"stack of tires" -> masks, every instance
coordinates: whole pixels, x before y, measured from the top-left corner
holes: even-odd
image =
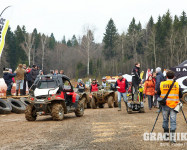
[[[16,100],[12,98],[8,98],[7,100],[0,99],[0,114],[8,114],[12,112],[15,113],[20,114],[25,112],[26,106],[30,103],[24,98],[19,99],[21,100]]]

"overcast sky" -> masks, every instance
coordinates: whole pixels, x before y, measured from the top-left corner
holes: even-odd
[[[119,32],[119,33],[126,32],[131,21],[134,16],[138,24],[139,20],[144,28],[151,15],[153,16],[154,20],[157,20],[158,16],[166,13],[169,8],[172,16],[177,15],[181,15],[182,11],[187,12],[187,0],[0,0],[0,13],[8,4],[13,6],[5,11],[4,15],[10,17],[10,26],[14,32],[17,25],[23,26],[24,24],[26,27],[26,31],[32,32],[35,27],[40,32],[49,35],[53,32],[56,40],[61,41],[64,35],[66,36],[66,40],[71,38],[74,33],[78,37],[83,35],[83,27],[88,25],[95,30],[95,38],[96,42],[101,42],[105,31],[106,26],[110,18],[113,19]]]

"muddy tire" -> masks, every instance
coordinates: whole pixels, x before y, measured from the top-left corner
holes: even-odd
[[[104,108],[104,104],[99,104],[99,106],[98,104],[99,108]]]
[[[145,113],[145,112],[144,108],[140,108],[139,113]]]
[[[85,105],[84,107],[85,102],[82,100],[81,99],[78,103],[78,106],[76,110],[75,111],[75,115],[78,117],[82,117],[84,114],[84,109]]]
[[[96,101],[94,97],[92,97],[91,102],[91,107],[92,109],[96,109],[97,108]]]
[[[87,102],[85,97],[84,96],[81,100],[84,104],[84,109],[87,109]]]
[[[55,103],[54,105],[53,103],[51,115],[53,119],[53,120],[58,121],[59,121],[63,120],[64,116],[64,110],[62,105],[58,103]]]
[[[113,98],[114,97],[110,96],[108,98],[108,106],[109,108],[113,108],[114,107],[113,104],[114,106]]]
[[[114,107],[118,107],[118,101],[114,101]]]
[[[132,114],[132,109],[128,107],[127,103],[125,101],[126,109],[128,114]]]
[[[7,114],[11,113],[12,109],[11,105],[9,105],[11,104],[6,101],[1,99],[0,100],[0,114]]]
[[[27,106],[25,112],[25,117],[27,121],[35,121],[37,117],[36,112],[34,106],[30,104],[30,105]]]
[[[21,101],[10,98],[6,100],[11,104],[12,108],[12,112],[19,114],[24,113],[26,109],[26,107]]]
[[[91,98],[89,96],[88,99],[87,108],[91,108]]]
[[[20,98],[20,101],[26,106],[30,104],[30,102],[25,98]]]
[[[183,93],[182,101],[187,104],[187,93],[185,93],[184,95]]]

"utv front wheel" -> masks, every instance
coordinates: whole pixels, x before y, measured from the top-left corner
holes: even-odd
[[[84,96],[81,100],[84,104],[84,109],[87,109],[87,102],[85,97]]]
[[[114,105],[113,99],[113,98],[114,97],[110,96],[108,98],[108,106],[109,108],[113,108],[113,103]]]
[[[62,105],[57,103],[55,103],[54,105],[53,103],[51,115],[52,115],[53,120],[59,121],[63,120],[64,116],[64,110]]]
[[[104,108],[104,104],[99,104],[99,106],[98,104],[99,108]]]
[[[125,102],[126,108],[128,114],[132,114],[132,108],[129,108],[128,104]]]
[[[35,108],[33,105],[29,104],[26,108],[25,113],[25,117],[27,121],[35,121],[37,117],[36,113]]]
[[[85,108],[84,103],[86,103],[82,100],[81,99],[78,103],[78,106],[76,110],[75,109],[75,114],[78,118],[79,117],[83,116],[84,112],[84,106]]]
[[[96,102],[94,97],[92,97],[91,101],[91,105],[92,109],[96,109],[97,107]]]

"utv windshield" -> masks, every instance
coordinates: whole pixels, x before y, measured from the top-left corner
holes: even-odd
[[[57,86],[57,85],[56,81],[52,80],[43,80],[39,82],[37,88],[41,89],[45,89],[56,88]]]

